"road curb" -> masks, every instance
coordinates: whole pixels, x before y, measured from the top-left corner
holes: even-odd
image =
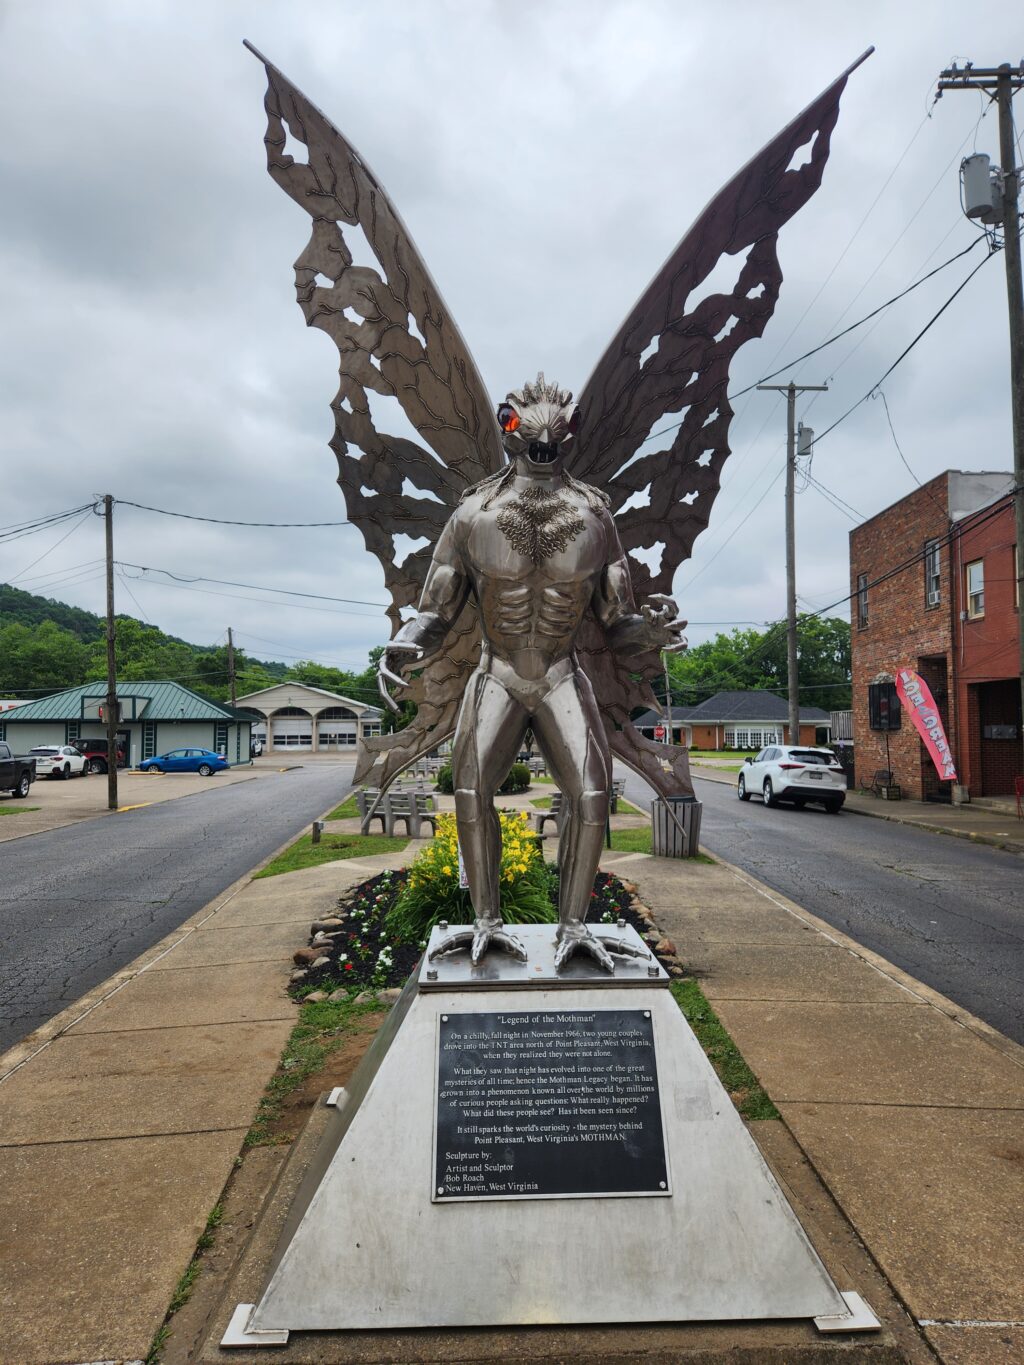
[[[702,849],[739,880],[783,910],[806,923],[899,986],[968,1031],[974,1033],[1024,1069],[1024,1047],[946,996],[919,980],[796,902],[702,844]]]
[[[52,1044],[57,1039],[193,933],[234,898],[254,877],[302,836],[306,825],[291,836],[150,948],[52,1017],[10,1048],[0,1054],[0,1085]],[[320,819],[341,803],[333,800]],[[343,802],[355,788],[351,783],[342,798]],[[117,814],[112,810],[103,814]]]
[[[903,818],[895,813],[880,810],[866,809],[844,801],[843,810],[848,813],[899,824],[906,828],[913,828],[1007,851],[1019,857],[1024,857],[1024,850],[1017,843],[1004,841],[995,836],[968,830],[957,830],[941,825]],[[713,775],[708,770],[692,772],[692,776],[722,785],[733,786],[733,781],[729,778]]]

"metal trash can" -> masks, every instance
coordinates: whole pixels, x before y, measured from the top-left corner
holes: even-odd
[[[698,854],[701,823],[702,803],[694,797],[682,796],[669,798],[657,798],[651,804],[652,831],[652,851],[655,856],[678,858],[692,857]]]

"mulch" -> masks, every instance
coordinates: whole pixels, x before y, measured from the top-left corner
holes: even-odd
[[[383,872],[351,889],[338,901],[335,915],[313,925],[309,945],[296,954],[297,970],[293,975],[291,992],[300,999],[311,991],[343,987],[354,991],[402,986],[421,958],[423,943],[404,943],[390,936],[384,920],[405,882],[407,870]],[[594,926],[623,919],[642,935],[652,928],[636,911],[632,891],[618,878],[604,871],[596,875],[587,922]],[[391,963],[380,964],[380,952],[387,949]],[[327,959],[314,966],[308,955],[316,950],[316,959]]]

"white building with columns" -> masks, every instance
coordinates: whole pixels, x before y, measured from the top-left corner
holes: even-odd
[[[253,740],[262,739],[265,752],[305,752],[354,753],[358,740],[381,734],[383,714],[380,708],[301,683],[286,682],[237,698],[237,709],[249,713],[253,719]]]

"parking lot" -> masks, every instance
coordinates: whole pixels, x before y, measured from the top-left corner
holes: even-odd
[[[118,812],[107,810],[108,783],[106,773],[61,780],[44,777],[35,780],[26,801],[0,795],[0,810],[18,812],[0,816],[0,842],[134,809],[241,782],[250,781],[289,765],[276,758],[259,760],[210,777],[190,773],[150,774],[121,769],[118,773]]]

